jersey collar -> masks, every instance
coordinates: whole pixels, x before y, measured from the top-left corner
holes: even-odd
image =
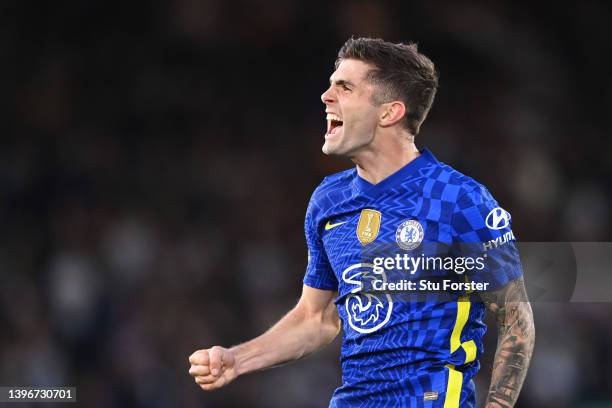
[[[353,185],[356,190],[361,193],[376,194],[382,191],[395,186],[405,181],[406,179],[417,175],[419,170],[430,163],[439,163],[438,161],[429,149],[425,148],[419,151],[420,156],[413,160],[397,171],[381,181],[377,184],[373,184],[360,177],[355,169],[355,177]]]

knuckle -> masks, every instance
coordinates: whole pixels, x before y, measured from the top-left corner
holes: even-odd
[[[190,362],[194,365],[200,365],[207,364],[208,360],[208,354],[207,350],[199,350],[195,352],[194,352],[190,358]]]
[[[193,376],[200,376],[207,375],[211,372],[210,371],[207,367],[203,366],[194,366],[189,370],[189,374]]]
[[[198,352],[197,351],[193,353],[189,356],[188,361],[193,364],[196,358]]]

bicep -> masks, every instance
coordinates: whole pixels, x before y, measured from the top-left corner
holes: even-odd
[[[303,285],[302,294],[297,306],[302,308],[309,313],[315,314],[323,312],[332,305],[336,292],[331,290],[319,289],[307,285]]]
[[[336,291],[313,288],[307,285],[303,285],[302,295],[296,307],[308,317],[319,317],[326,320],[329,319],[337,320],[338,318],[337,311],[334,303],[334,299],[337,293]]]

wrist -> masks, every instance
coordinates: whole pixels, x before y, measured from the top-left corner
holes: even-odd
[[[245,361],[245,356],[244,349],[240,345],[238,346],[231,347],[228,351],[233,354],[234,358],[234,369],[237,377],[248,372],[246,368]]]

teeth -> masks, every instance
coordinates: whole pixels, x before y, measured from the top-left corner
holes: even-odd
[[[337,115],[332,113],[328,113],[326,117],[326,120],[341,121],[343,120]]]

